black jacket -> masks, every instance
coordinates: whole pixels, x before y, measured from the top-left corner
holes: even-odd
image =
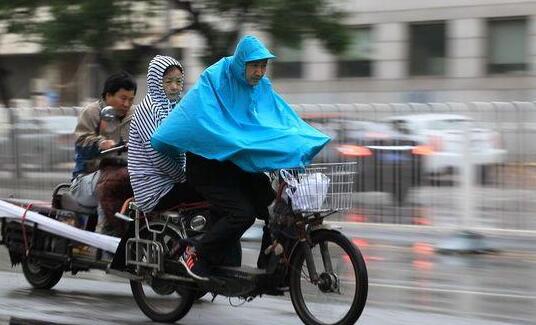
[[[243,170],[231,162],[227,161],[219,162],[221,161],[207,159],[203,157],[189,153],[188,152],[186,162],[186,173],[188,182],[193,186],[211,186],[241,188],[243,194],[248,196],[258,211],[259,218],[264,219],[267,213],[266,208],[275,198],[275,193],[271,185],[269,177],[263,173],[250,173]]]

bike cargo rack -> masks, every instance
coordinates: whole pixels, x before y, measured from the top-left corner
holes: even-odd
[[[163,247],[160,243],[155,241],[142,239],[131,238],[127,240],[126,247],[126,265],[133,265],[141,267],[151,268],[158,272],[162,271],[164,269],[163,264]]]

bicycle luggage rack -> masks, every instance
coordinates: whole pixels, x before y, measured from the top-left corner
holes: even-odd
[[[140,212],[135,202],[129,202],[129,209],[135,211],[135,237],[127,240],[125,252],[126,256],[125,260],[127,265],[135,265],[139,271],[139,267],[151,268],[155,272],[160,272],[164,270],[164,260],[163,262],[164,250],[162,244],[154,240],[141,239],[139,236],[140,224],[139,226],[140,216]],[[163,231],[157,231],[150,228],[146,218],[145,220],[147,228],[153,235],[153,239],[155,239],[157,234],[161,233]]]
[[[151,268],[158,272],[163,271],[163,249],[162,245],[158,242],[136,238],[132,238],[127,240],[126,247],[126,265],[133,265],[143,267]],[[135,252],[134,258],[130,258],[133,256],[132,252]]]

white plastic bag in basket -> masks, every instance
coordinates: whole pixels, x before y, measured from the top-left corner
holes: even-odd
[[[330,182],[330,179],[325,175],[319,172],[310,174],[300,174],[298,180],[291,174],[285,170],[281,170],[281,174],[283,178],[288,185],[286,192],[287,196],[291,199],[293,211],[316,211],[321,209],[323,203],[326,198]]]

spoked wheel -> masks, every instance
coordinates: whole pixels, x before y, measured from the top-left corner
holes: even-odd
[[[61,267],[55,268],[51,268],[43,267],[37,259],[29,257],[22,261],[22,267],[23,273],[28,282],[36,289],[50,289],[56,285],[61,278],[63,274],[63,270]]]
[[[161,280],[153,277],[150,283],[131,280],[130,283],[132,293],[137,304],[144,314],[152,320],[158,322],[174,322],[182,318],[188,313],[192,306],[195,299],[196,292],[194,289],[179,287],[171,281]],[[157,235],[157,240],[161,243],[164,250],[164,256],[167,257],[175,239],[179,238],[179,234],[172,227],[167,227],[165,231],[161,234]],[[152,234],[146,229],[140,229],[140,237],[143,239],[152,239]],[[163,225],[151,225],[151,228],[161,230]]]
[[[299,317],[307,325],[343,325],[354,324],[360,316],[366,303],[368,288],[368,277],[365,263],[359,250],[343,235],[334,231],[317,231],[312,234],[312,256],[319,279],[316,284],[311,281],[305,257],[305,250],[302,246],[298,247],[291,261],[290,278],[290,294],[293,305]]]

